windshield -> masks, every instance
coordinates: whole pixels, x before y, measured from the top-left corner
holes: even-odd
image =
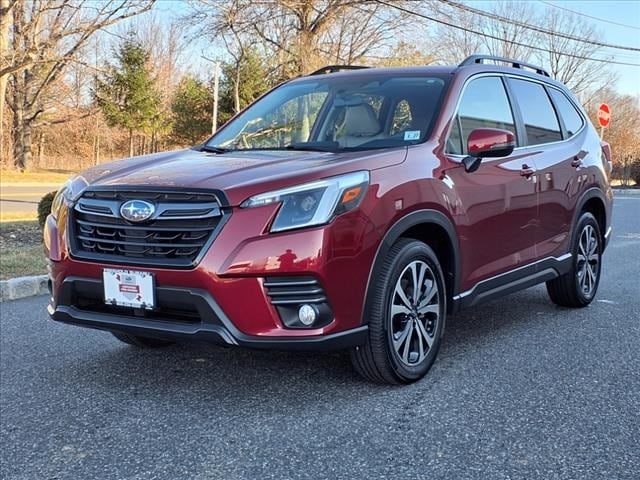
[[[439,77],[399,76],[333,77],[329,75],[317,79],[312,77],[305,81],[285,84],[258,100],[210,139],[204,147],[222,152],[231,150],[282,149],[331,151],[386,148],[414,144],[425,140],[429,132],[444,89],[445,81]]]

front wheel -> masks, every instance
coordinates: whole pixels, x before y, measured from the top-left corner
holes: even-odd
[[[570,271],[563,275],[546,283],[548,293],[552,301],[558,305],[567,307],[578,308],[588,306],[595,296],[600,280],[602,260],[602,239],[598,222],[592,214],[587,212],[582,215],[578,222],[573,241],[572,250],[572,267]]]
[[[378,383],[399,384],[411,383],[423,377],[433,364],[439,348],[446,315],[446,295],[444,277],[437,257],[431,248],[422,242],[410,239],[401,239],[391,249],[385,258],[380,273],[372,285],[371,303],[367,307],[369,330],[367,342],[351,351],[352,364],[357,372],[367,379]]]

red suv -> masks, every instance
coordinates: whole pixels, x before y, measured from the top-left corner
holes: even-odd
[[[539,67],[499,57],[473,56],[454,67],[375,68],[331,67],[277,86],[239,114],[204,144],[190,149],[143,156],[97,166],[69,180],[58,193],[44,231],[51,278],[50,314],[55,321],[111,331],[119,340],[141,347],[158,347],[186,339],[256,348],[291,349],[350,349],[355,370],[374,382],[407,383],[421,378],[431,366],[439,348],[447,314],[545,281],[552,302],[569,307],[583,307],[593,300],[601,274],[602,256],[611,232],[612,193],[609,184],[610,148],[602,142],[574,96]]]

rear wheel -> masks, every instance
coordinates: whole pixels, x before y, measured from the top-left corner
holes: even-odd
[[[374,282],[368,313],[369,334],[366,344],[352,349],[351,358],[355,370],[369,380],[380,383],[403,384],[414,382],[424,376],[433,364],[439,348],[446,315],[446,296],[444,279],[438,259],[430,247],[421,242],[409,239],[400,239],[386,256],[378,278]]]
[[[111,332],[114,337],[123,342],[127,344],[135,346],[141,348],[158,348],[168,346],[174,344],[174,342],[166,340],[157,339],[148,337],[136,336],[119,332]]]
[[[600,281],[602,257],[602,240],[598,222],[592,214],[587,212],[582,215],[578,222],[572,245],[572,267],[570,271],[546,284],[548,293],[553,302],[561,306],[577,308],[587,306],[594,298]]]

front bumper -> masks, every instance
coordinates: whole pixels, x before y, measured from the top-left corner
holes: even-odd
[[[200,341],[230,346],[264,349],[295,350],[337,350],[363,344],[367,338],[368,326],[363,326],[322,336],[265,336],[247,335],[238,330],[207,291],[199,289],[171,287],[158,288],[158,295],[165,312],[174,312],[168,316],[162,313],[141,311],[119,312],[101,310],[98,302],[93,303],[84,301],[85,305],[78,299],[97,299],[101,296],[102,282],[98,280],[76,277],[68,277],[62,283],[58,292],[58,301],[56,305],[50,303],[48,310],[52,319],[64,323],[96,329],[121,332],[139,336],[149,337],[180,341]],[[190,307],[181,314],[176,314],[179,306]]]
[[[74,257],[68,246],[67,214],[63,208],[58,219],[48,216],[45,232],[45,243],[49,258],[52,291],[51,316],[56,320],[83,326],[167,338],[199,339],[227,344],[263,348],[338,348],[364,342],[363,305],[370,271],[377,248],[376,230],[367,215],[357,210],[344,214],[325,226],[273,234],[267,232],[278,206],[266,206],[260,208],[236,209],[196,267],[190,268],[172,268],[90,260]],[[144,270],[154,275],[157,300],[170,299],[179,307],[177,316],[173,304],[152,313],[119,310],[105,311],[102,280],[104,268]],[[291,323],[292,315],[302,304],[315,302],[322,315],[317,323],[307,329]],[[284,288],[277,287],[277,282],[308,283],[310,279],[322,290],[318,297],[304,294],[303,288],[296,290],[294,298],[282,298]],[[80,291],[90,303],[79,301],[74,292]],[[321,302],[326,302],[328,309],[320,308]]]

